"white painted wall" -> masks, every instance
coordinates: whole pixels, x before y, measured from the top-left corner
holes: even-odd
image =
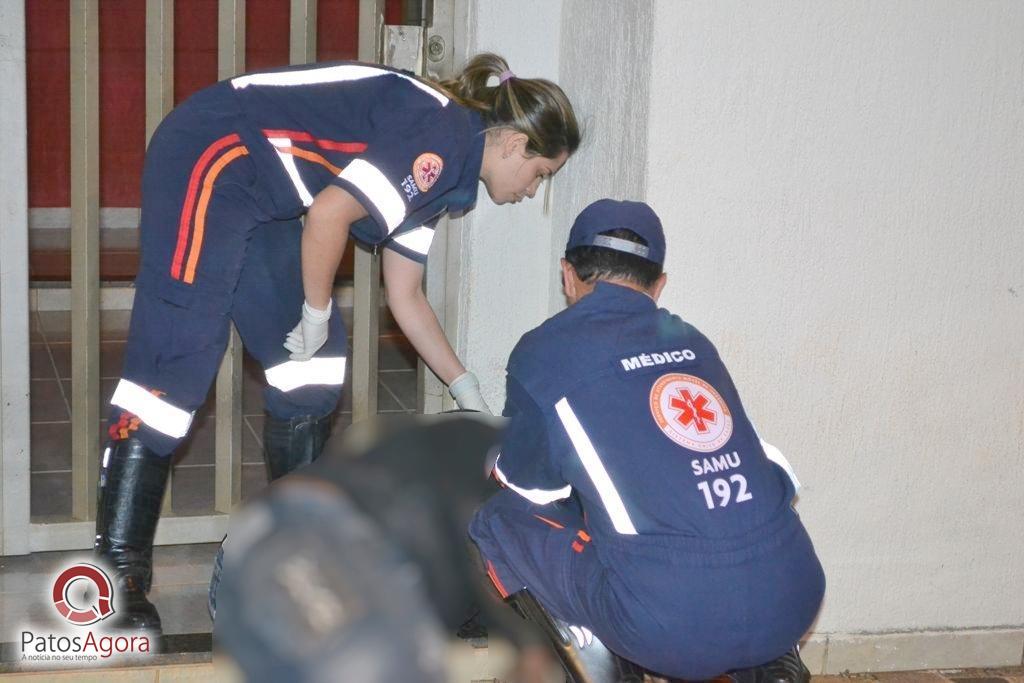
[[[574,219],[585,206],[602,197],[622,199],[646,196],[647,129],[650,110],[650,69],[639,66],[651,64],[654,7],[652,2],[593,2],[589,0],[564,0],[559,82],[571,100],[583,131],[581,147],[553,181],[551,251],[548,260],[549,312],[559,311],[565,305],[558,264]]]
[[[550,214],[543,213],[543,187],[535,199],[516,206],[494,206],[481,185],[478,207],[461,221],[460,322],[457,343],[463,362],[481,378],[485,397],[496,412],[504,403],[504,365],[518,337],[564,305],[557,265],[573,218],[587,203],[604,196],[634,197],[642,194],[645,185],[646,133],[649,73],[636,71],[636,65],[650,63],[653,3],[592,2],[588,0],[494,0],[469,3],[469,41],[463,57],[487,50],[505,56],[516,75],[553,79],[564,88],[574,104],[585,134],[580,150],[552,182]],[[608,130],[617,131],[611,136],[591,133]]]
[[[799,505],[826,568],[830,585],[817,632],[850,632],[1024,625],[1024,181],[1024,5],[1014,2],[719,3],[658,2],[649,136],[648,197],[668,225],[670,282],[664,303],[703,329],[718,345],[763,436],[789,454],[807,486]]]
[[[662,0],[572,0],[532,3],[478,0],[471,28],[477,47],[499,49],[537,74],[557,74],[588,125],[589,140],[556,181],[552,225],[532,206],[500,211],[482,201],[464,249],[463,268],[472,273],[460,338],[497,407],[504,357],[522,332],[561,307],[553,268],[574,213],[600,194],[646,199],[659,211],[668,230],[670,281],[662,303],[700,327],[717,343],[762,434],[787,452],[806,485],[799,508],[825,564],[830,586],[815,638],[847,643],[846,649],[818,650],[820,670],[1020,662],[1024,617],[1024,4],[1010,0],[981,3],[872,0],[856,3],[780,0],[759,3]],[[852,638],[855,633],[908,635]]]
[[[504,402],[504,369],[509,353],[522,332],[537,325],[546,317],[549,292],[551,216],[544,215],[542,196],[514,206],[495,206],[481,183],[477,207],[461,221],[462,248],[461,253],[459,325],[456,347],[467,368],[477,373],[481,381],[483,394],[493,410],[500,412]],[[488,51],[504,56],[515,74],[525,77],[543,77],[558,81],[562,0],[518,0],[514,2],[495,1],[469,3],[469,41],[460,65],[467,55]]]

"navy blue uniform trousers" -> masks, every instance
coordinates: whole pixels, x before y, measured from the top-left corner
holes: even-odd
[[[301,206],[286,209],[292,216],[283,215],[261,183],[261,175],[238,132],[245,124],[230,91],[222,86],[202,91],[171,113],[154,133],[144,166],[141,226],[142,256],[121,379],[159,398],[157,405],[146,397],[129,405],[150,403],[152,419],[117,405],[112,406],[109,431],[112,438],[123,438],[133,431],[149,448],[168,455],[183,439],[181,419],[168,429],[161,421],[167,414],[184,419],[184,413],[193,413],[205,401],[228,341],[231,321],[235,324],[244,345],[266,370],[287,365],[289,352],[282,346],[287,333],[299,322],[304,298],[301,271]],[[334,410],[341,393],[344,370],[328,383],[292,382],[283,388],[268,386],[264,393],[265,407],[272,416],[285,419],[302,415],[323,415]],[[330,319],[328,341],[315,358],[344,359],[347,347],[346,331],[337,310]]]
[[[555,618],[589,628],[611,651],[656,673],[684,679],[710,679],[729,670],[760,665],[786,652],[804,635],[817,613],[824,591],[824,575],[807,533],[795,512],[787,507],[777,518],[743,538],[713,539],[651,535],[591,538],[579,507],[564,503],[537,505],[507,489],[490,498],[473,519],[469,533],[478,546],[492,581],[504,596],[526,587]]]

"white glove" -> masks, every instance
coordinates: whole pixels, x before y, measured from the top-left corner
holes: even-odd
[[[288,334],[284,343],[284,347],[291,352],[290,360],[301,361],[309,360],[327,341],[329,330],[328,322],[333,308],[333,300],[331,300],[325,310],[315,309],[304,301],[302,318],[299,324]]]
[[[467,371],[451,382],[448,389],[451,395],[461,409],[493,414],[484,400],[480,391],[479,383],[475,375],[471,372]]]

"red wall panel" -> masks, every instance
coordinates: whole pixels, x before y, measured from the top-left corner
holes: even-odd
[[[134,207],[140,204],[140,185],[145,143],[145,3],[132,0],[105,0],[99,3],[99,31],[100,53],[99,78],[100,116],[100,203],[106,207]]]
[[[69,41],[70,37],[69,0],[34,0],[25,4],[26,16],[27,117],[28,129],[28,185],[29,205],[35,207],[64,207],[70,205],[70,94]]]
[[[353,60],[358,58],[358,12],[359,0],[320,0],[317,10],[317,58],[321,61],[344,60]]]
[[[384,17],[384,23],[392,25],[400,25],[405,23],[404,19],[405,9],[403,0],[385,0]]]
[[[138,206],[145,140],[145,3],[138,0],[102,0],[99,6],[100,184],[101,206]],[[29,204],[33,207],[65,207],[70,205],[70,131],[69,0],[32,0],[26,3]],[[217,80],[217,0],[174,0],[174,97],[176,103]],[[247,3],[246,32],[246,71],[253,71],[288,64],[290,0],[258,0]],[[358,52],[358,0],[320,0],[317,10],[317,59],[322,60],[356,59]],[[388,0],[388,15],[395,14],[396,0]]]
[[[217,81],[217,39],[218,5],[217,0],[174,0],[174,99],[176,104],[181,102],[196,91]]]
[[[287,65],[289,61],[290,9],[290,0],[260,0],[256,2],[248,2],[246,16],[246,46],[245,71],[249,72]]]

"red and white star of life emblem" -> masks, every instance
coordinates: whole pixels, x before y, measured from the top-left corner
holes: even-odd
[[[433,186],[441,174],[443,169],[443,160],[439,155],[432,153],[425,153],[418,156],[413,165],[413,177],[416,184],[421,192],[426,192]]]
[[[652,387],[650,394],[650,408],[655,421],[666,436],[685,448],[701,452],[717,451],[730,439],[732,432],[732,417],[727,405],[715,389],[702,379],[691,375],[671,373],[659,377]]]
[[[693,397],[688,389],[679,389],[676,396],[670,396],[669,405],[674,410],[679,410],[674,419],[684,427],[693,426],[699,434],[707,434],[710,428],[708,423],[713,424],[717,422],[717,413],[707,408],[709,400],[704,394],[698,393]]]

